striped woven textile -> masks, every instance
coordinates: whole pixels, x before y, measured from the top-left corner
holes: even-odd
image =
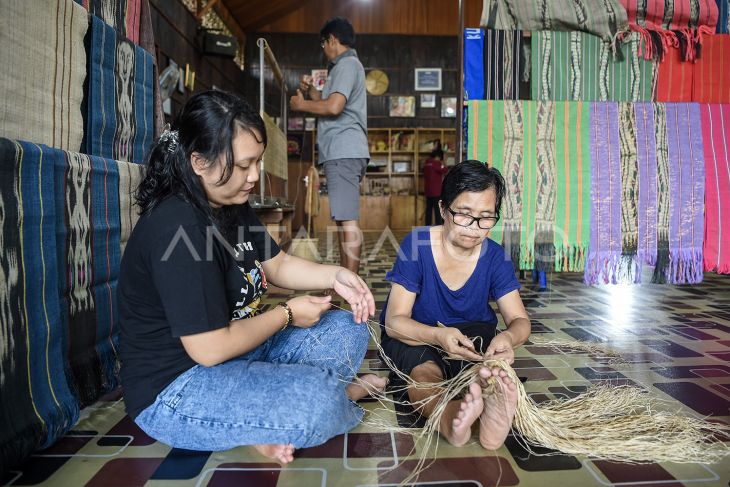
[[[536,123],[535,154],[536,168],[534,186],[535,184],[535,230],[534,263],[532,267],[540,271],[552,270],[555,265],[555,249],[554,240],[556,212],[556,156],[555,152],[556,120],[556,103],[547,101],[545,102],[536,102]],[[525,186],[533,183],[525,179]]]
[[[677,48],[670,48],[658,66],[657,77],[656,101],[663,102],[692,102],[694,85],[695,69],[695,63],[682,61],[681,51]]]
[[[120,36],[97,17],[91,16],[89,63],[89,90],[85,124],[86,130],[83,146],[86,154],[129,162],[143,163],[153,141],[155,120],[153,108],[153,61],[149,53]]]
[[[537,150],[537,102],[523,102],[523,167],[522,172],[523,176],[522,183],[522,207],[519,258],[519,269],[533,269],[535,261],[536,207],[536,184],[538,167],[536,154]]]
[[[137,164],[117,161],[119,181],[119,194],[120,226],[120,251],[122,255],[132,230],[139,218],[139,207],[136,203],[134,196],[145,175],[145,166]]]
[[[83,90],[87,62],[84,39],[88,26],[87,12],[71,0],[9,0],[3,2],[0,18],[0,60],[0,116],[0,137],[19,138],[64,149],[78,151],[81,147],[84,128],[81,106],[84,95]]]
[[[716,29],[716,33],[720,33],[725,34],[729,33],[730,17],[730,0],[716,0],[717,5],[718,9],[718,20]]]
[[[641,279],[641,267],[638,258],[639,202],[639,170],[637,144],[637,131],[634,104],[625,102],[618,104],[620,153],[621,179],[621,254],[620,268],[618,272],[620,281],[638,283]]]
[[[642,52],[647,58],[662,59],[666,51],[671,47],[681,46],[683,60],[691,61],[699,57],[700,47],[704,35],[714,34],[718,20],[718,7],[716,3],[710,0],[620,0],[627,12],[630,29],[639,33],[642,38]]]
[[[669,192],[671,196],[669,203],[669,261],[665,268],[657,266],[655,274],[662,273],[663,280],[672,284],[692,284],[701,282],[703,278],[703,257],[705,168],[701,129],[700,105],[693,103],[670,104],[666,105],[666,124],[668,147],[669,171]]]
[[[577,102],[483,101],[470,101],[468,108],[469,158],[483,161],[503,174],[507,186],[500,223],[490,232],[490,238],[502,243],[515,265],[522,269],[569,271],[582,271],[589,240],[589,178],[590,174],[589,115],[588,106]]]
[[[693,65],[694,72],[692,90],[692,101],[704,103],[730,103],[730,70],[727,63],[730,59],[730,34],[707,36],[703,41],[701,57]]]
[[[491,231],[489,237],[497,242],[502,243],[515,266],[519,265],[522,212],[523,160],[524,149],[523,102],[515,101],[498,101],[470,101],[468,107],[468,158],[485,162],[489,166],[498,169],[504,177],[506,186],[505,195],[501,209],[501,219]]]
[[[513,264],[518,268],[520,261],[520,244],[522,237],[522,196],[524,173],[525,137],[524,122],[526,102],[508,101],[469,101],[468,120],[469,143],[467,157],[485,162],[489,166],[498,169],[502,174],[506,185],[500,220],[490,233],[489,238],[503,245]]]
[[[665,270],[669,264],[670,200],[672,196],[670,192],[669,145],[667,134],[667,121],[666,104],[657,102],[654,106],[654,125],[657,169],[656,183],[657,195],[656,225],[657,245],[657,252],[655,260],[654,274],[651,282],[660,283],[665,283]]]
[[[61,326],[58,281],[64,270],[57,260],[55,237],[54,173],[61,151],[51,150],[44,146],[1,138],[0,144],[0,463],[6,471],[36,449],[47,447],[69,429],[78,420],[79,406],[70,389],[65,373],[66,353],[66,328]]]
[[[655,133],[655,125],[654,106],[650,103],[634,103],[633,107],[635,122],[636,156],[638,168],[638,206],[637,249],[636,256],[637,264],[655,266],[657,255],[657,145]]]
[[[484,98],[494,100],[516,100],[522,98],[527,98],[527,93],[521,93],[521,79],[525,64],[523,53],[523,33],[519,30],[485,30],[484,35],[483,59],[484,73]]]
[[[140,36],[139,43],[142,48],[150,54],[153,62],[153,80],[157,80],[159,76],[158,66],[156,56],[156,49],[152,24],[149,0],[141,0],[140,29]],[[161,134],[165,124],[159,83],[153,82],[154,138],[158,138]]]
[[[621,175],[618,104],[609,102],[595,102],[590,105],[591,157],[591,201],[590,244],[585,266],[584,279],[587,284],[610,283],[618,283],[622,251],[621,228]]]
[[[480,25],[490,29],[512,30],[517,29],[532,31],[546,30],[551,31],[582,31],[591,33],[605,40],[612,42],[618,33],[628,29],[627,13],[618,0],[484,0]]]
[[[70,429],[77,420],[80,408],[92,403],[118,386],[116,287],[123,242],[136,221],[138,211],[130,195],[142,179],[145,166],[53,149],[43,145],[0,138],[0,307],[0,465],[13,465],[36,449],[48,446]]]
[[[729,150],[730,142],[730,105],[710,104],[700,105],[702,128],[706,186],[705,203],[704,270],[726,274],[730,274],[730,238],[727,234],[730,230],[730,154]]]
[[[533,54],[531,62],[532,99],[537,100],[627,101],[652,101],[657,64],[638,55],[639,39],[638,34],[632,33],[619,45],[621,56],[613,56],[611,43],[596,36],[582,32],[562,32],[542,31],[533,33]]]
[[[141,4],[143,0],[75,0],[92,14],[100,18],[108,25],[112,27],[123,36],[135,43],[139,43],[140,27],[140,18]]]
[[[590,243],[590,178],[591,172],[590,149],[590,106],[581,102],[556,102],[555,117],[556,134],[555,139],[556,177],[555,228],[554,237],[555,259],[555,271],[580,272],[584,270],[586,254]]]
[[[504,157],[505,123],[505,103],[500,101],[479,101],[471,100],[468,106],[468,133],[469,131],[467,158],[484,162],[490,167],[498,169],[505,179],[506,187],[505,199],[502,204],[500,220],[491,231],[489,237],[499,243],[503,243],[503,234],[505,222],[508,214],[514,219],[512,215],[512,208],[508,208],[510,204],[509,193],[515,189],[507,180]]]

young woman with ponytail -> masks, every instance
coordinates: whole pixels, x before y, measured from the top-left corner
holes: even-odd
[[[196,94],[187,102],[172,130],[166,130],[151,150],[147,173],[136,194],[142,214],[130,237],[122,261],[118,289],[120,328],[121,375],[127,412],[149,436],[173,447],[209,451],[223,450],[242,445],[252,445],[265,455],[286,464],[292,460],[294,449],[318,445],[357,426],[363,411],[353,402],[367,395],[367,388],[383,389],[386,380],[373,375],[352,382],[366,352],[369,335],[363,322],[375,312],[373,296],[362,279],[345,268],[312,263],[281,252],[246,202],[260,174],[260,161],[267,142],[264,122],[246,101],[220,90]],[[291,290],[333,289],[351,305],[354,314],[328,310],[330,297],[298,296],[263,312],[260,305],[268,281]]]

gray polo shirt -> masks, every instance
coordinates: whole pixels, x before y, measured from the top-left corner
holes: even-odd
[[[370,159],[367,138],[367,112],[364,68],[360,62],[354,49],[349,49],[331,61],[332,65],[322,92],[322,98],[326,99],[333,93],[341,93],[346,99],[345,107],[338,117],[319,117],[318,122],[317,140],[319,153],[319,163],[337,159],[361,158]]]

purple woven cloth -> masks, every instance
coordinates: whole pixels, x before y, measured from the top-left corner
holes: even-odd
[[[617,283],[622,250],[621,239],[621,174],[618,107],[616,102],[595,102],[590,105],[591,155],[591,210],[590,245],[585,267],[584,280],[589,285],[601,283]]]
[[[657,217],[657,167],[654,111],[652,103],[634,103],[637,150],[637,155],[639,174],[639,204],[637,262],[641,265],[646,264],[652,266],[656,265],[657,243],[656,221]]]
[[[675,284],[693,284],[701,282],[703,278],[704,197],[705,178],[700,109],[698,103],[666,103],[666,117],[669,163],[670,195],[669,263],[665,271],[667,283]]]

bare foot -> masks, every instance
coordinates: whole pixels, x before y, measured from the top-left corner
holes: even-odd
[[[263,444],[261,445],[252,445],[259,453],[269,458],[277,461],[284,465],[293,461],[294,447],[290,444]]]
[[[479,372],[480,378],[484,381],[489,380],[498,381],[495,385],[496,393],[486,396],[484,409],[480,419],[480,443],[486,450],[495,450],[501,447],[509,433],[516,410],[517,398],[517,388],[514,382],[510,379],[505,371],[497,367],[491,369],[484,367]]]
[[[357,401],[374,393],[375,392],[383,392],[388,382],[387,378],[379,376],[375,374],[366,374],[360,377],[357,377],[347,386],[346,391],[347,396],[353,401]]]
[[[450,429],[442,429],[442,432],[449,443],[455,446],[462,446],[467,443],[471,436],[471,427],[483,411],[484,407],[484,403],[482,397],[482,389],[476,382],[469,385],[469,391],[461,402],[456,416],[452,421]]]

